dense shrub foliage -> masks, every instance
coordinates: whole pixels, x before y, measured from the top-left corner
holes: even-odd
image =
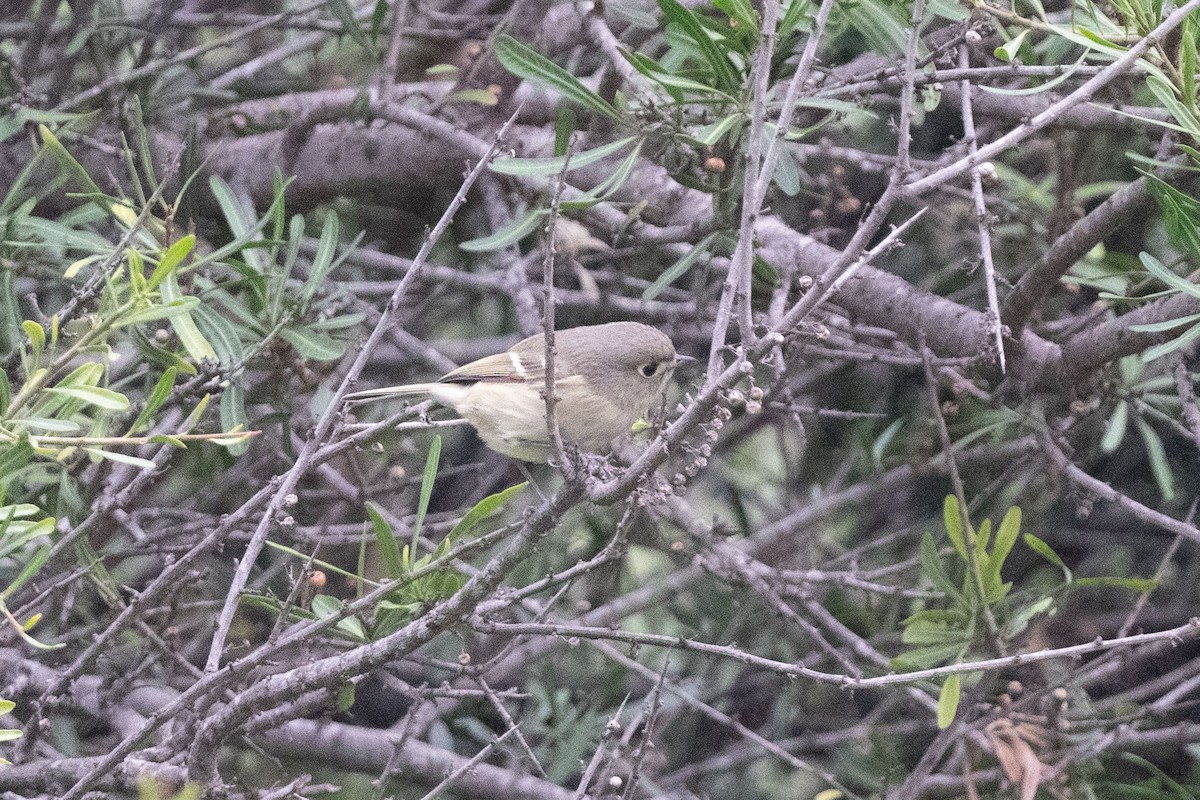
[[[124,3],[114,0],[18,0],[0,6],[0,749],[3,797],[690,798],[1186,798],[1200,795],[1198,567],[1200,265],[1198,0],[1043,3],[851,0],[610,0],[604,3],[362,0]],[[566,447],[547,463],[518,468],[445,410],[418,400],[346,404],[348,391],[428,380],[539,332],[630,319],[659,327],[694,364],[680,366],[665,399],[606,455]]]

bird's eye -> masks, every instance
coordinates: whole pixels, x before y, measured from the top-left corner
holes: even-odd
[[[651,363],[643,365],[640,369],[640,372],[646,377],[653,377],[658,371],[660,365],[657,363]]]

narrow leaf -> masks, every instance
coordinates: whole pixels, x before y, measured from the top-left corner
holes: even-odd
[[[125,395],[106,388],[95,386],[77,385],[75,386],[62,386],[50,387],[45,390],[52,394],[70,397],[98,407],[105,410],[116,411],[124,411],[129,409],[130,403]]]
[[[390,579],[395,580],[401,577],[404,573],[403,564],[400,549],[391,526],[383,516],[379,508],[375,503],[369,501],[364,505],[373,526],[377,548],[386,574]]]
[[[146,459],[100,448],[91,447],[87,447],[83,450],[98,457],[118,463],[138,467],[144,469],[154,469],[157,465],[151,460]]]
[[[955,673],[947,677],[940,691],[937,707],[937,722],[939,729],[944,730],[952,724],[956,715],[961,695],[961,673]]]
[[[433,439],[424,469],[417,511],[412,534],[412,553],[414,557],[417,551],[421,530],[428,507],[438,469],[442,441],[439,434]]]
[[[528,487],[528,482],[522,482],[491,495],[476,503],[456,524],[448,535],[447,540],[454,541],[473,532],[478,525],[495,513],[511,499]]]
[[[489,236],[466,241],[459,244],[460,249],[470,252],[488,252],[502,249],[521,240],[535,230],[541,223],[542,218],[548,214],[548,209],[537,209],[515,220]]]
[[[497,59],[510,72],[519,77],[547,85],[557,90],[567,99],[591,111],[614,120],[620,120],[620,115],[608,102],[582,84],[574,75],[507,34],[501,34],[495,41]]]
[[[567,163],[566,156],[549,158],[518,158],[510,157],[498,158],[488,166],[491,171],[501,174],[532,177],[547,177],[559,175]],[[568,163],[571,169],[590,165],[623,150],[638,138],[631,136],[588,150],[573,154]]]
[[[708,235],[694,246],[682,257],[669,267],[649,286],[643,292],[641,298],[643,302],[652,300],[656,297],[665,289],[688,272],[695,263],[708,254],[708,250],[717,233],[715,232]]]

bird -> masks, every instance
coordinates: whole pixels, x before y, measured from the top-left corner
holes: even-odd
[[[677,354],[672,340],[656,328],[629,320],[563,329],[555,332],[555,415],[563,442],[588,452],[603,453],[660,399],[677,364],[692,358]],[[543,333],[523,339],[508,350],[460,366],[433,383],[413,383],[348,393],[346,400],[367,400],[387,397],[424,395],[464,417],[490,449],[524,462],[546,462],[555,454],[555,444],[546,421],[546,347]]]

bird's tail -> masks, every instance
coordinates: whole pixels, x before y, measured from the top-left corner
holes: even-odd
[[[431,390],[440,384],[428,383],[419,383],[375,388],[347,394],[344,400],[369,400],[387,397],[429,394]]]

